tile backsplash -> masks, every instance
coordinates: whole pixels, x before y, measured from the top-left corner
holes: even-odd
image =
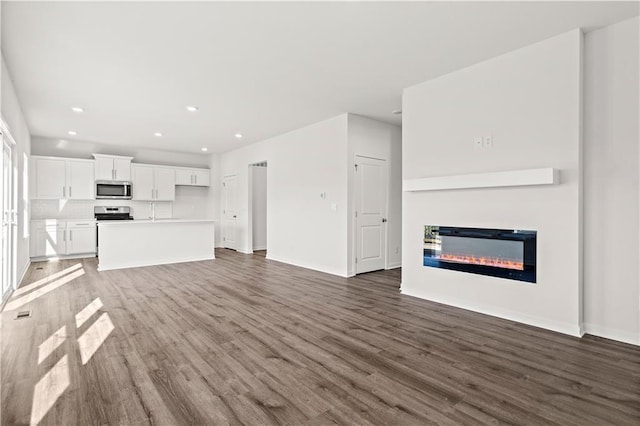
[[[150,202],[118,200],[31,200],[31,219],[35,220],[40,219],[88,219],[94,217],[93,206],[127,206],[131,207],[131,214],[136,219],[146,219],[151,217],[151,209]],[[156,218],[173,218],[173,202],[154,202]]]

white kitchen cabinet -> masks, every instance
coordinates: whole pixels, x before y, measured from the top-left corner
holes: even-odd
[[[175,168],[176,178],[176,185],[185,186],[210,186],[210,171],[207,169],[185,168]]]
[[[175,168],[176,181],[176,185],[189,186],[193,184],[193,174],[191,170],[192,169],[178,168],[176,170]]]
[[[175,187],[176,181],[174,169],[169,167],[136,164],[132,164],[132,182],[133,200],[144,201],[170,201],[175,200]]]
[[[100,154],[93,154],[96,161],[95,174],[95,180],[118,181],[131,181],[131,165],[132,157],[117,156]]]
[[[36,220],[31,222],[30,251],[30,257],[37,258],[79,255],[95,255],[96,251],[96,224],[95,220],[77,221],[53,220]]]
[[[133,164],[131,167],[132,171],[132,200],[150,201],[153,200],[155,195],[154,176],[153,166]]]
[[[156,167],[154,170],[154,179],[156,191],[156,200],[163,201],[168,201],[175,200],[175,172],[173,168]]]
[[[89,161],[73,160],[68,160],[66,170],[66,180],[68,188],[66,195],[68,199],[95,199],[94,167],[94,162],[90,160]]]
[[[65,236],[65,223],[55,223],[44,224],[44,223],[33,226],[32,227],[30,238],[30,253],[31,257],[42,257],[57,256],[64,253],[66,249],[64,240]]]
[[[66,255],[89,253],[96,253],[96,240],[97,236],[96,231],[96,223],[92,221],[81,222],[80,220],[75,222],[67,222],[66,249]]]
[[[33,184],[32,198],[45,199],[61,199],[66,197],[66,160],[62,159],[44,158],[32,156],[31,169],[31,180]]]
[[[31,163],[30,178],[32,183],[31,192],[33,199],[94,199],[94,161],[90,160],[32,156]]]
[[[210,171],[205,169],[206,170],[201,170],[195,169],[194,172],[194,186],[206,186],[206,187],[210,186]]]

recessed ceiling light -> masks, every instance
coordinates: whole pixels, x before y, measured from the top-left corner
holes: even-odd
[[[68,134],[73,136],[77,135],[77,132],[75,131],[68,131]]]
[[[190,112],[196,112],[198,111],[198,107],[194,106],[186,106],[186,109]]]
[[[84,109],[80,107],[71,107],[71,109],[73,112],[80,113],[84,112]]]
[[[163,135],[164,134],[160,132],[156,132],[155,131],[154,136],[158,137],[162,137]]]
[[[240,139],[244,136],[240,133],[236,133],[234,136],[239,139]]]
[[[200,149],[202,150],[201,151],[205,152],[209,150],[205,147],[204,147]]]
[[[402,110],[395,110],[391,112],[393,113],[391,114],[396,115],[400,115],[402,114]]]

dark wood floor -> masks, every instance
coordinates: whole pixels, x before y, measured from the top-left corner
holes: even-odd
[[[2,314],[1,373],[2,425],[35,423],[65,425],[119,424],[184,424],[317,425],[412,424],[637,425],[640,417],[640,348],[592,337],[578,339],[405,296],[399,295],[399,269],[344,279],[226,250],[217,250],[217,260],[97,273],[95,259],[32,264],[25,285],[15,293]],[[32,318],[14,320],[17,310],[32,309]]]

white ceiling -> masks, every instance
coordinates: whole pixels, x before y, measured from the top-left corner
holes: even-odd
[[[401,89],[577,27],[595,28],[638,15],[638,2],[532,2],[370,3],[354,2],[332,3],[245,3],[116,2],[112,3],[65,2],[3,2],[2,7],[2,50],[33,136],[82,140],[155,149],[195,152],[206,146],[210,152],[223,152],[347,112],[400,124],[400,118],[390,113],[401,107]],[[71,112],[70,106],[82,106],[86,111],[82,114]],[[198,105],[200,112],[187,113],[186,105]],[[246,135],[241,141],[234,138],[236,131]],[[68,130],[78,131],[75,137],[68,136]],[[162,138],[152,136],[155,131],[164,133]]]

